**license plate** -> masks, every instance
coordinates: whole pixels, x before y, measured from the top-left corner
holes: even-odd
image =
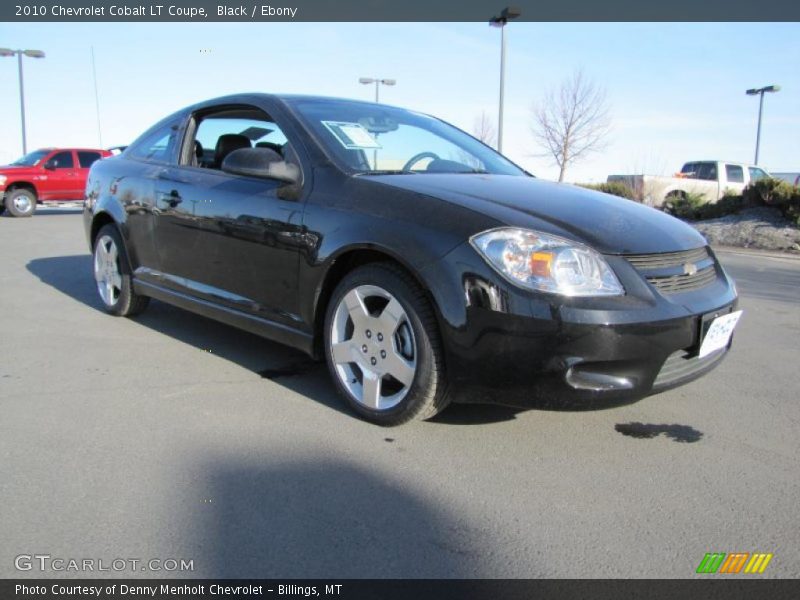
[[[715,318],[711,323],[701,345],[699,352],[698,357],[702,358],[718,350],[727,346],[734,329],[743,311],[737,311]]]

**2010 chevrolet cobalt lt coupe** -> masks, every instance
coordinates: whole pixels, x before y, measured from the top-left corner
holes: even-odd
[[[118,156],[95,163],[90,173],[84,214],[98,292],[110,314],[135,315],[154,297],[325,358],[337,390],[357,413],[377,424],[393,425],[434,416],[452,400],[579,408],[630,401],[694,379],[717,365],[729,347],[738,315],[736,289],[702,236],[678,220],[637,203],[574,187],[539,181],[469,135],[433,117],[378,104],[315,97],[251,94],[226,97],[191,106],[159,122]]]

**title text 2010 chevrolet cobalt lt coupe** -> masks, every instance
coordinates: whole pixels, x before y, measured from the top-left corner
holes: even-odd
[[[469,135],[431,116],[376,104],[314,97],[247,94],[226,97],[191,106],[159,122],[117,157],[94,163],[87,186],[85,227],[93,253],[94,275],[102,302],[113,315],[131,315],[145,309],[149,298],[156,298],[295,347],[326,360],[337,389],[355,411],[371,421],[388,426],[435,415],[452,400],[577,407],[630,401],[691,380],[717,365],[728,349],[738,315],[736,289],[701,236],[679,220],[637,203],[574,187],[539,181]]]

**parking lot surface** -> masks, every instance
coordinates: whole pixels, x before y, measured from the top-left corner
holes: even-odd
[[[434,420],[386,430],[355,418],[336,397],[325,367],[292,350],[157,302],[134,320],[106,316],[97,297],[79,213],[73,210],[43,210],[31,219],[0,218],[0,577],[54,576],[299,577],[691,577],[706,552],[767,552],[775,554],[763,577],[800,577],[800,434],[800,371],[797,366],[800,331],[800,261],[726,252],[719,255],[738,283],[743,313],[730,355],[713,373],[689,385],[621,408],[575,412],[455,405]],[[16,570],[15,556],[37,554],[70,560],[190,559],[195,570],[96,572]]]

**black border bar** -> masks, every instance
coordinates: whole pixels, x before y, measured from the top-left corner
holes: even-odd
[[[332,22],[487,22],[507,5],[520,7],[519,21],[540,22],[598,21],[605,22],[759,22],[800,21],[800,2],[795,0],[629,0],[303,0],[5,0],[0,5],[0,21],[15,22],[260,22],[287,21]]]
[[[794,599],[800,597],[800,580],[769,580],[744,576],[728,578],[710,576],[699,579],[667,580],[486,580],[283,580],[103,579],[38,579],[0,580],[0,597],[4,600],[38,599],[59,600],[84,600],[91,598],[102,600],[176,600],[264,599],[301,600],[323,598],[327,600],[535,600],[547,598],[562,599],[622,600],[628,598],[641,598],[649,600],[668,600],[696,598],[728,600],[750,600],[764,598],[772,600]],[[121,593],[122,586],[141,587],[156,587],[156,595]],[[64,590],[102,588],[102,594],[78,593],[52,593],[60,589]],[[17,586],[44,587],[45,594],[22,593]],[[225,587],[231,590],[239,588],[238,593],[219,593]],[[162,585],[180,590],[162,593]],[[189,588],[196,588],[195,592],[185,592]],[[116,593],[111,592],[111,586],[115,586]]]

